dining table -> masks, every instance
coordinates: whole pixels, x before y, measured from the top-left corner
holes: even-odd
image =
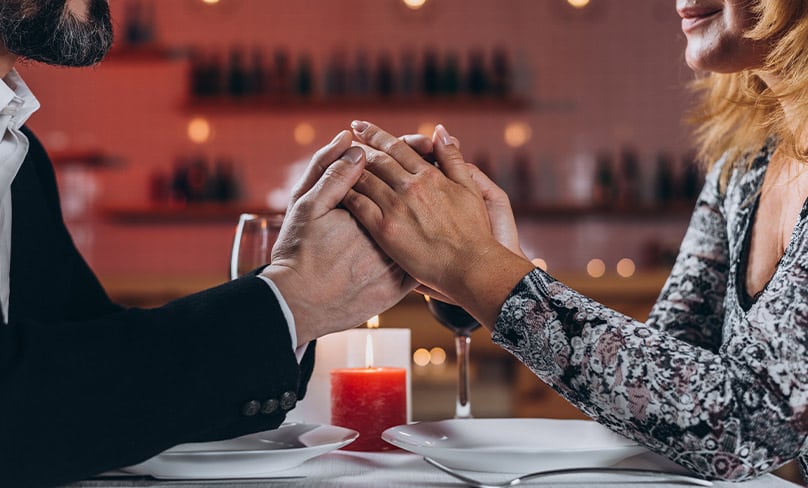
[[[336,450],[311,459],[296,467],[273,473],[266,478],[244,479],[198,479],[164,480],[141,476],[104,476],[69,484],[69,488],[168,487],[201,488],[226,486],[236,488],[272,488],[283,486],[299,488],[328,487],[374,488],[381,487],[439,487],[444,488],[461,487],[465,485],[431,466],[419,455],[400,450],[377,452],[363,452]],[[621,474],[569,474],[568,475],[538,479],[523,484],[546,487],[580,488],[600,486],[614,488],[650,486],[657,487],[682,487],[687,485],[670,480],[666,480],[665,476],[643,477]],[[767,474],[758,478],[738,483],[719,481],[714,482],[715,488],[783,488],[800,486],[771,474]],[[470,472],[466,471],[468,475],[486,482],[502,481],[513,476],[501,473]]]

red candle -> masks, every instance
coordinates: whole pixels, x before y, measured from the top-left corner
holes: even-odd
[[[380,451],[395,448],[381,439],[381,433],[389,427],[405,424],[407,420],[406,381],[406,368],[368,367],[366,368],[354,368],[336,369],[331,372],[331,424],[355,430],[361,434],[355,441],[344,448],[348,450],[365,451]]]

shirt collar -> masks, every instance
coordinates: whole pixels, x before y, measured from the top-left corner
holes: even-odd
[[[0,115],[10,116],[6,119],[5,117],[0,117],[0,123],[8,125],[5,127],[0,126],[0,130],[4,130],[8,128],[15,129],[19,129],[40,106],[39,102],[14,68],[4,78],[0,79]]]

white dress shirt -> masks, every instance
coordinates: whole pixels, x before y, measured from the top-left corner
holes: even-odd
[[[12,211],[11,184],[23,162],[29,147],[29,140],[19,129],[41,105],[14,69],[0,81],[0,133],[2,137],[0,141],[0,306],[2,307],[3,319],[6,323],[9,315],[11,239]]]
[[[11,240],[12,210],[11,185],[29,150],[29,141],[20,129],[27,120],[41,105],[14,68],[4,78],[0,79],[0,133],[2,137],[0,141],[0,307],[2,308],[3,320],[7,324],[9,313]],[[289,328],[293,348],[299,362],[307,348],[308,343],[298,347],[294,317],[280,291],[272,281],[264,277],[260,277],[270,288],[278,300]]]

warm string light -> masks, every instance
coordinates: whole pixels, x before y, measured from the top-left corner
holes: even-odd
[[[634,261],[629,258],[623,258],[618,261],[616,266],[616,270],[619,275],[624,278],[628,278],[634,275],[636,268]]]
[[[579,9],[586,7],[590,2],[590,0],[567,0],[568,4],[573,7]]]
[[[402,0],[405,6],[413,10],[417,10],[421,8],[425,5],[427,0]]]
[[[316,132],[313,126],[309,123],[305,122],[300,122],[294,129],[293,137],[296,143],[301,146],[307,146],[311,144],[314,140],[316,136]]]
[[[600,278],[605,274],[606,268],[604,261],[600,259],[596,258],[592,259],[587,263],[586,268],[588,275],[594,278]]]
[[[509,147],[516,148],[523,146],[532,138],[532,128],[527,123],[521,122],[511,122],[506,125],[504,132],[504,140]]]
[[[210,138],[212,131],[209,121],[205,118],[201,117],[197,117],[190,120],[187,127],[187,134],[190,141],[197,144],[202,144],[208,141]]]
[[[446,362],[447,356],[446,351],[440,347],[434,347],[429,350],[425,348],[419,348],[414,351],[413,356],[413,362],[418,366],[424,367],[430,364],[438,366],[442,365]]]

